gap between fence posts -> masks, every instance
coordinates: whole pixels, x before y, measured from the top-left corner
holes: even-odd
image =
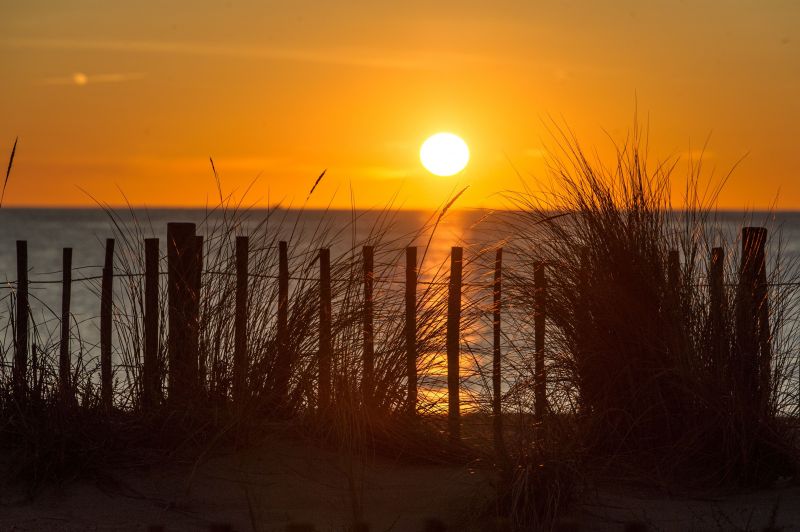
[[[60,331],[59,356],[59,386],[62,403],[66,405],[72,403],[74,396],[72,391],[71,374],[71,361],[69,340],[72,272],[72,248],[63,248],[62,255],[62,297]]]
[[[16,322],[15,348],[14,352],[13,377],[15,398],[19,402],[24,401],[27,390],[28,339],[29,316],[28,285],[28,264],[27,241],[23,240],[16,241],[17,263]]]
[[[676,303],[679,299],[680,287],[680,255],[678,250],[670,250],[668,253],[667,270],[669,290],[671,290],[671,294],[675,297]]]
[[[331,393],[332,332],[331,333],[332,310],[330,254],[329,248],[321,248],[319,252],[320,274],[319,343],[318,372],[319,376],[318,389],[318,405],[319,411],[324,413],[330,405]]]
[[[405,296],[405,333],[408,391],[407,404],[408,414],[415,417],[417,405],[417,381],[416,310],[417,266],[417,247],[406,247],[406,273]]]
[[[362,400],[364,405],[368,407],[373,406],[374,391],[374,328],[373,305],[374,273],[374,246],[364,246],[362,250],[363,257],[364,293],[363,316],[363,364],[362,387]]]
[[[193,401],[198,383],[198,321],[199,313],[198,298],[195,293],[197,282],[197,260],[198,256],[195,235],[195,223],[168,223],[167,230],[168,284],[168,362],[169,366],[168,399],[171,407],[189,408]]]
[[[101,288],[100,331],[101,394],[101,401],[103,408],[107,411],[111,410],[113,404],[112,347],[113,307],[113,273],[114,239],[108,238],[106,241],[104,266],[102,272]]]
[[[288,245],[287,241],[279,241],[278,305],[277,318],[277,349],[275,375],[275,386],[277,401],[280,408],[286,407],[288,402],[288,382],[291,375],[291,358],[289,348],[288,322],[289,288]]]
[[[447,369],[448,391],[448,424],[450,441],[459,442],[461,438],[460,399],[459,395],[460,389],[460,328],[463,251],[461,247],[452,247],[451,254],[451,269],[448,290],[447,341]]]
[[[159,238],[148,238],[144,240],[145,248],[145,284],[144,307],[144,352],[142,374],[142,405],[145,410],[153,409],[160,401],[160,385],[162,377],[159,367],[159,277]]]
[[[547,287],[544,261],[537,261],[534,266],[534,386],[534,420],[537,426],[541,427],[547,409],[546,394],[546,375],[544,351],[545,347],[546,302],[547,294]]]
[[[249,240],[247,236],[237,236],[236,241],[236,282],[234,359],[233,392],[233,397],[236,407],[240,408],[245,404],[247,396],[247,382],[248,368],[247,343],[248,281],[248,264]]]

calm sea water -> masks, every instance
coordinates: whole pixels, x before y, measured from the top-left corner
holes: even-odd
[[[117,210],[115,222],[108,213],[100,209],[5,209],[0,209],[0,282],[9,289],[8,282],[17,279],[16,241],[26,239],[33,312],[46,315],[46,307],[60,310],[60,285],[44,283],[60,281],[61,277],[63,247],[73,247],[73,278],[101,275],[106,239],[117,237],[116,248],[118,252],[124,244],[120,240],[116,224],[123,228],[122,233],[131,233],[136,226],[148,237],[160,237],[162,255],[166,252],[166,230],[168,222],[192,222],[198,224],[198,235],[210,232],[212,227],[222,223],[225,215],[198,209]],[[382,212],[318,211],[254,211],[247,212],[235,234],[248,235],[267,220],[267,231],[275,231],[279,239],[285,239],[300,246],[319,241],[323,232],[331,242],[332,256],[347,252],[353,244],[361,242],[379,230],[389,245],[398,248],[408,245],[426,246],[429,234],[416,235],[432,218],[433,212],[405,211],[395,212],[388,216]],[[485,226],[476,226],[484,212],[454,212],[448,214],[438,226],[425,260],[426,264],[439,264],[446,258],[451,245],[473,242],[489,242],[493,237]],[[72,311],[81,318],[98,315],[99,302],[88,283],[76,282],[73,288]]]
[[[73,247],[73,277],[95,276],[101,273],[104,254],[105,239],[116,235],[110,215],[100,209],[5,209],[0,209],[0,283],[6,284],[16,278],[16,240],[28,241],[28,260],[33,312],[46,316],[46,308],[60,309],[60,287],[56,284],[37,284],[37,281],[57,281],[61,278],[62,248]],[[274,229],[280,238],[300,242],[324,231],[328,232],[333,241],[332,256],[348,251],[353,242],[361,242],[379,227],[385,230],[385,240],[395,247],[410,245],[426,246],[429,233],[414,237],[419,230],[431,221],[434,212],[402,211],[392,213],[387,221],[385,212],[311,211],[272,211],[267,231]],[[499,240],[513,237],[482,211],[452,211],[445,216],[438,227],[426,256],[426,264],[431,267],[445,262],[451,245],[469,245],[480,246]],[[719,215],[719,230],[730,241],[743,224],[764,225],[771,229],[771,258],[777,256],[778,246],[783,260],[790,262],[800,259],[800,212],[750,213],[729,212]],[[203,210],[152,209],[131,211],[118,210],[118,222],[128,231],[135,225],[140,226],[147,236],[161,237],[163,254],[167,222],[193,222],[199,224],[198,235],[203,233],[202,223],[212,226],[221,222],[224,215]],[[80,318],[97,315],[100,302],[87,283],[76,283],[73,292],[72,311]],[[267,211],[250,211],[243,227],[237,230],[237,234],[247,234],[267,217]]]

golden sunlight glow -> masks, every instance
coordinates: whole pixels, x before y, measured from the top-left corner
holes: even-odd
[[[429,137],[422,145],[420,151],[420,159],[424,167],[433,174],[439,176],[451,176],[463,170],[468,163],[470,155],[468,146],[461,138],[454,134],[443,132]]]

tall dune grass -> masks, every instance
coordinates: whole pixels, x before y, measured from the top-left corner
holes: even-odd
[[[674,210],[672,202],[676,160],[652,166],[646,152],[646,138],[638,128],[616,150],[616,160],[609,166],[589,157],[569,130],[555,128],[557,146],[550,159],[551,188],[542,193],[510,194],[509,199],[515,208],[502,219],[512,231],[516,256],[526,265],[542,260],[548,267],[548,395],[552,418],[575,420],[568,437],[578,442],[587,463],[634,467],[655,482],[767,482],[797,471],[793,435],[784,421],[797,412],[795,372],[798,354],[796,266],[780,255],[780,245],[767,246],[773,252],[768,267],[771,362],[767,368],[769,387],[761,392],[763,409],[747,383],[751,377],[741,370],[744,357],[735,319],[742,289],[737,267],[741,257],[737,235],[726,234],[716,220],[715,202],[719,188],[706,187],[700,164],[689,165],[682,207]],[[721,324],[712,324],[708,265],[712,246],[726,249],[724,307],[728,309]],[[513,299],[525,312],[515,314],[525,320],[534,314],[532,269],[511,269]],[[679,252],[680,266],[671,272],[671,252]]]

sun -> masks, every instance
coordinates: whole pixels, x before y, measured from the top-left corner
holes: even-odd
[[[438,176],[451,176],[463,170],[469,161],[470,155],[469,149],[465,141],[455,134],[444,132],[433,135],[423,142],[420,151],[420,159],[423,166],[431,173]]]

